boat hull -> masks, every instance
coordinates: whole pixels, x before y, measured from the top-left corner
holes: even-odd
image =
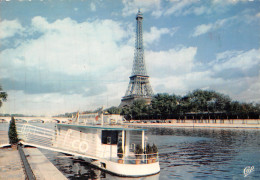
[[[101,169],[109,172],[118,176],[131,177],[139,177],[152,175],[157,174],[161,171],[160,170],[159,162],[157,162],[149,164],[124,164],[103,160],[105,161],[100,161],[100,163],[95,162],[97,161],[90,163],[95,166],[96,166]]]

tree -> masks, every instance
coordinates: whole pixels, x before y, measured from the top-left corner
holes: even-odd
[[[9,127],[8,135],[9,137],[9,142],[11,145],[16,144],[19,142],[18,136],[16,128],[15,120],[13,116],[12,116]]]
[[[7,100],[7,93],[2,91],[3,90],[0,84],[0,108],[2,106],[2,102]]]
[[[131,108],[128,106],[124,107],[122,109],[121,115],[124,115],[127,120],[131,120],[132,118],[131,112]]]
[[[131,108],[131,110],[132,118],[136,119],[140,119],[142,115],[143,116],[148,114],[146,114],[147,110],[147,105],[145,100],[143,99],[138,99],[134,101],[130,108]]]
[[[177,108],[177,111],[179,114],[180,115],[184,114],[191,111],[193,112],[197,112],[198,111],[198,107],[197,103],[193,103],[193,105],[191,99],[189,96],[185,96],[181,98],[179,104]]]
[[[222,111],[226,111],[230,106],[231,100],[229,96],[216,92],[212,90],[205,90],[197,89],[190,93],[188,93],[187,97],[189,98],[190,102],[191,111],[196,112],[209,112]]]
[[[170,95],[166,93],[162,93],[164,94],[156,94],[153,98],[151,104],[152,109],[154,113],[154,115],[158,115],[158,114],[162,116],[162,118],[167,119],[168,115],[172,114],[177,112],[177,106],[179,102],[180,97],[177,96],[173,94],[174,95]]]
[[[120,114],[122,111],[122,109],[114,106],[109,108],[106,110],[109,114]]]
[[[232,117],[241,118],[247,116],[247,119],[251,117],[256,118],[260,117],[260,104],[250,103],[241,103],[236,101],[232,101],[230,97],[221,93],[216,92],[212,90],[205,90],[197,89],[183,96],[171,95],[167,93],[159,93],[155,95],[152,100],[150,105],[147,105],[144,100],[138,100],[134,102],[131,106],[123,107],[121,113],[123,115],[125,115],[126,119],[155,119],[180,118],[186,118],[192,115],[192,118],[198,118],[198,114],[202,118],[208,117],[208,119],[215,118],[223,118],[223,117],[227,118]]]

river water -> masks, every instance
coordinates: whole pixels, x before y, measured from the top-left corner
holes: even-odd
[[[243,129],[193,128],[187,128],[153,127],[148,129],[146,135],[151,143],[156,143],[159,150],[160,164],[161,170],[160,174],[138,179],[158,179],[162,180],[171,179],[255,179],[260,179],[260,129]],[[101,171],[79,159],[74,159],[61,153],[58,153],[45,150],[41,150],[50,161],[69,179],[130,179],[128,178],[120,178]],[[53,124],[42,124],[41,126],[53,127]]]

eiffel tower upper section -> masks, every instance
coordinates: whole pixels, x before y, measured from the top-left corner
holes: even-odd
[[[131,105],[135,99],[145,99],[148,104],[149,102],[150,104],[153,93],[149,80],[149,76],[147,74],[145,63],[144,53],[143,40],[143,31],[142,26],[143,20],[143,16],[140,10],[139,10],[136,16],[136,22],[137,20],[136,29],[136,33],[135,52],[133,64],[132,73],[130,77],[130,81],[125,96],[122,98],[120,106]]]
[[[135,54],[134,59],[132,72],[132,76],[139,75],[143,76],[147,76],[147,73],[145,63],[144,55],[143,38],[143,32],[142,28],[143,16],[139,9],[137,16],[136,17],[137,22],[136,27],[136,33],[135,50]]]

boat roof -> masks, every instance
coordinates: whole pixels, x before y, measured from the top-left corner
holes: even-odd
[[[97,129],[110,130],[116,130],[123,131],[121,130],[130,131],[147,131],[147,129],[139,128],[132,128],[120,126],[106,126],[102,125],[104,126],[98,125],[84,125],[68,124],[56,124],[59,126],[65,126],[69,127],[70,126],[74,127],[87,128]]]

